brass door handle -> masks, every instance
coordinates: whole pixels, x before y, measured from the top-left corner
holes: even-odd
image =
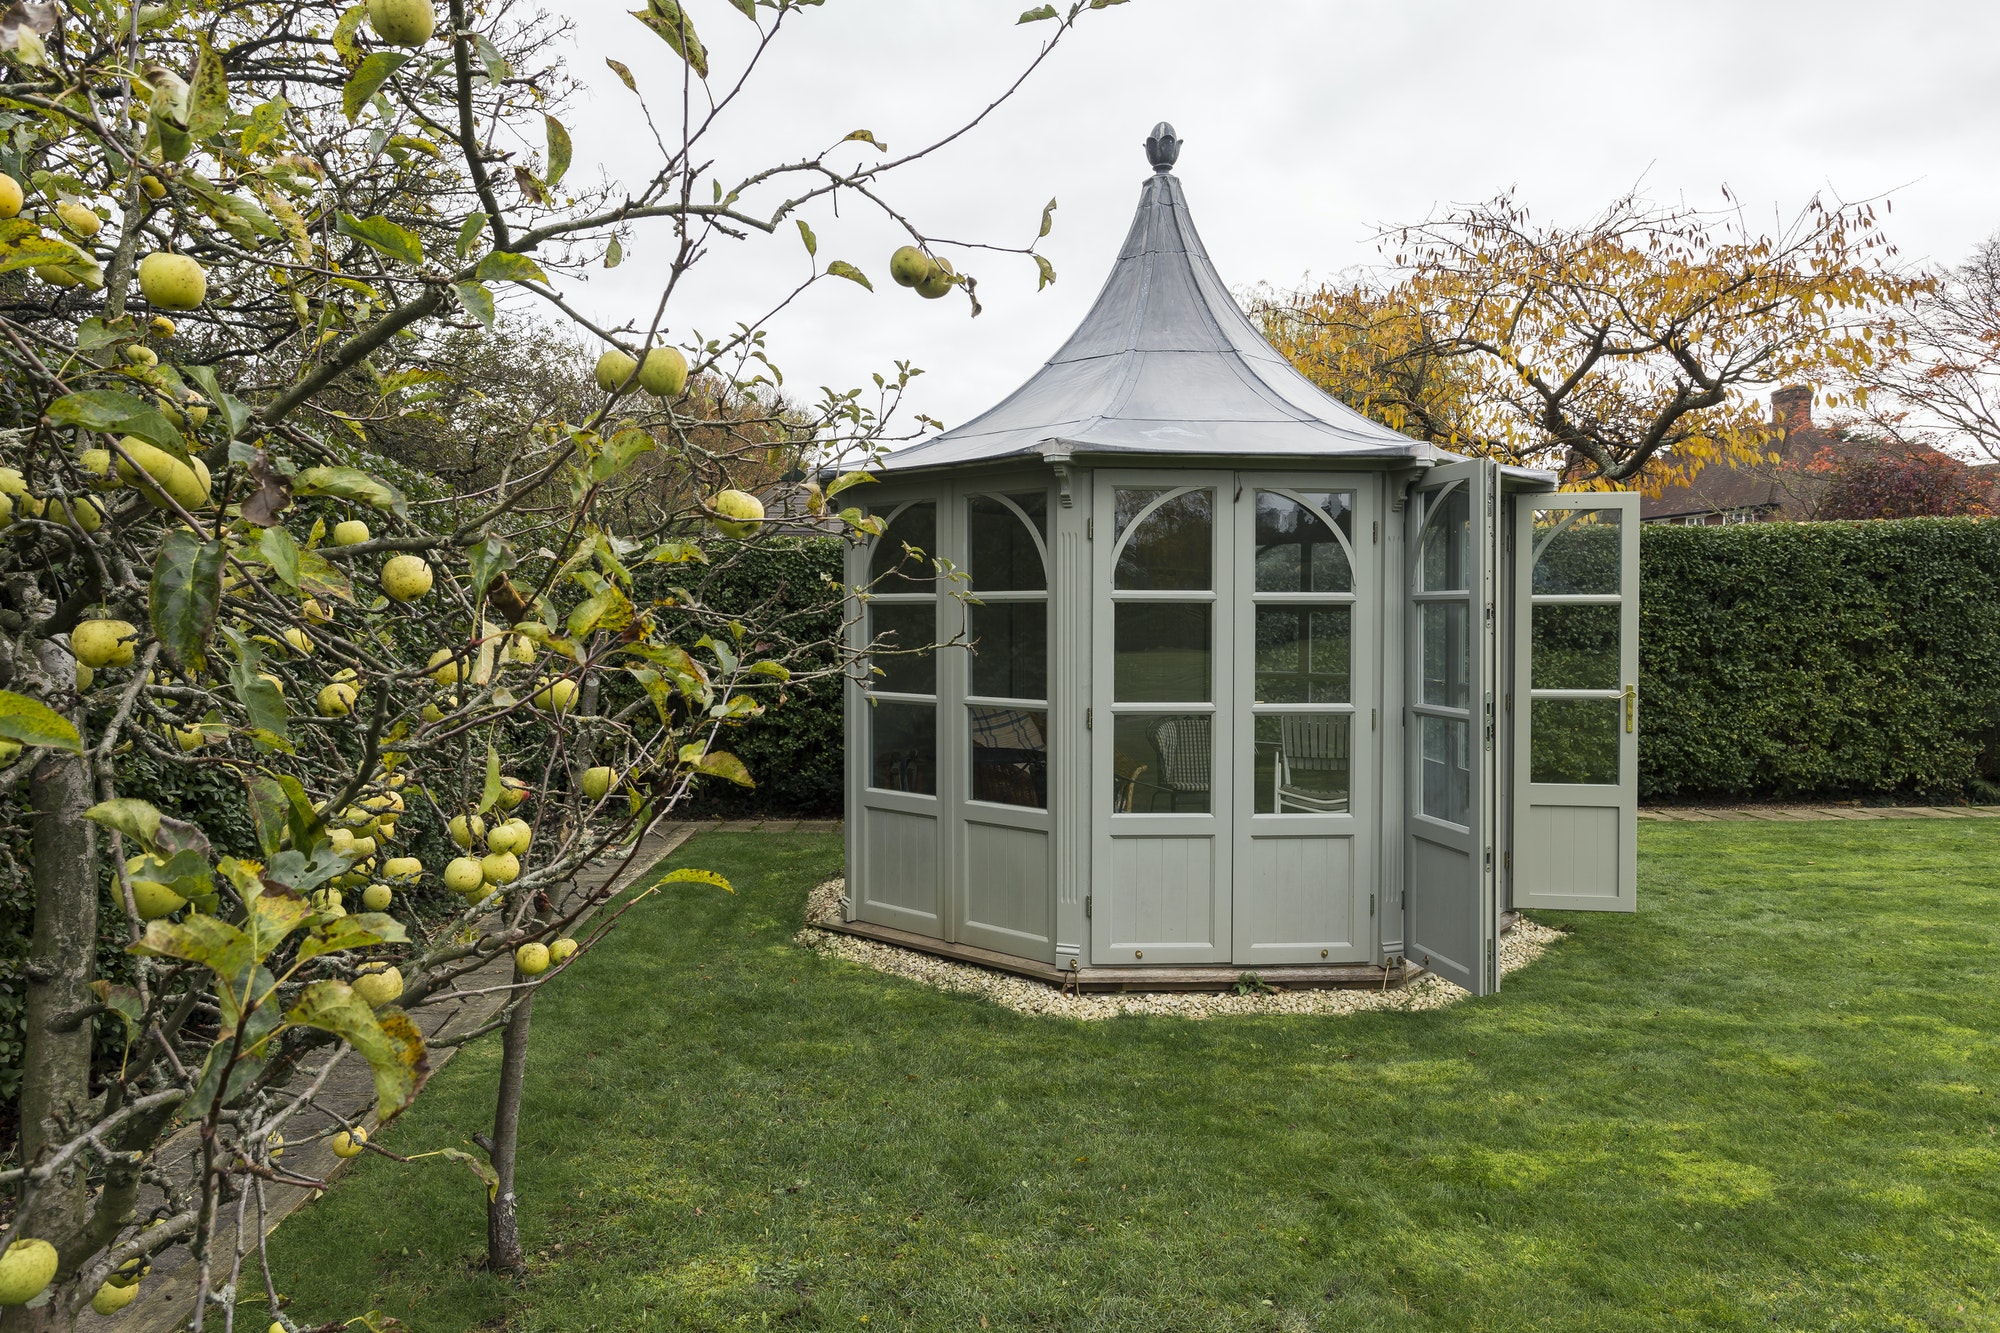
[[[1624,728],[1627,734],[1635,733],[1636,728],[1636,684],[1626,684],[1623,692],[1624,714]]]

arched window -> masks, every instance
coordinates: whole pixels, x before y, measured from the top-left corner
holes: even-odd
[[[1352,539],[1354,498],[1351,492],[1262,489],[1256,491],[1253,599],[1255,814],[1345,814],[1351,809],[1355,605]]]
[[[1047,807],[1049,628],[1046,494],[976,495],[967,500],[966,525],[970,601],[967,608],[970,663],[966,710],[971,800],[1034,808]]]

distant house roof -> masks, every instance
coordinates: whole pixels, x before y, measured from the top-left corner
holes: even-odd
[[[1765,510],[1773,516],[1798,517],[1796,501],[1780,484],[1774,471],[1734,466],[1720,460],[1708,462],[1687,482],[1668,486],[1657,496],[1645,496],[1641,504],[1641,521],[1664,520],[1712,514]],[[1780,429],[1773,447],[1783,461],[1801,462],[1823,448],[1849,453],[1852,447],[1840,437],[1812,424],[1812,388],[1804,386],[1789,386],[1772,393],[1771,420]]]
[[[885,457],[887,471],[1067,453],[1450,461],[1456,456],[1378,424],[1328,395],[1301,375],[1267,342],[1238,305],[1211,263],[1192,222],[1179,181],[1170,171],[1181,146],[1170,125],[1160,124],[1146,143],[1155,172],[1144,183],[1132,227],[1097,301],[1072,336],[1038,372],[1001,403],[970,422]]]

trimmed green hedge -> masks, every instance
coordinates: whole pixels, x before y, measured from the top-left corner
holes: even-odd
[[[1645,527],[1642,540],[1641,789],[1646,799],[1916,796],[1994,800],[2000,767],[2000,521],[1914,519],[1882,522]]]

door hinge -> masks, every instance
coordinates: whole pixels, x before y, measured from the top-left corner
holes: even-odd
[[[1086,517],[1086,540],[1094,540],[1094,518]]]
[[[1371,523],[1371,544],[1379,544],[1380,534],[1380,525],[1379,520]]]
[[[1092,911],[1093,895],[1086,895],[1083,906],[1083,914],[1088,920],[1092,915]]]
[[[1513,697],[1511,692],[1507,692],[1504,697],[1506,714],[1511,718],[1513,711]]]
[[[1378,729],[1378,708],[1371,708],[1371,732]]]
[[[1087,707],[1085,713],[1085,720],[1086,730],[1093,730],[1093,724],[1092,709]]]
[[[1503,853],[1503,869],[1511,874],[1511,849]]]
[[[1376,894],[1371,893],[1370,898],[1369,914],[1372,919],[1376,914]]]
[[[1487,847],[1484,853],[1484,869],[1489,872],[1493,869],[1493,848]]]

